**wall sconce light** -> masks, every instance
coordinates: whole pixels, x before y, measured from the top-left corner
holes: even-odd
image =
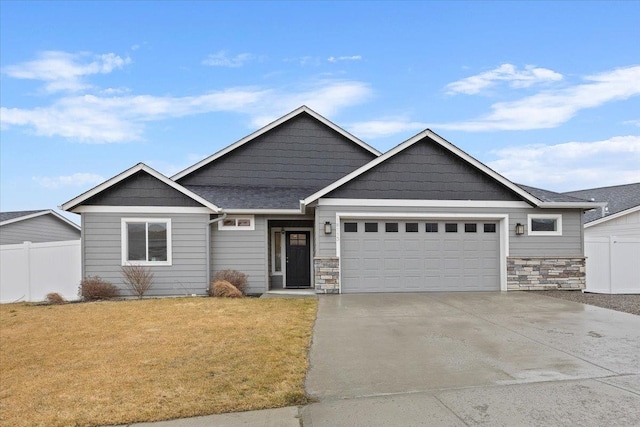
[[[324,233],[328,235],[332,233],[332,226],[330,222],[328,221],[327,220],[324,224]]]
[[[518,235],[523,235],[524,233],[524,225],[520,223],[517,223],[515,227],[515,234]]]

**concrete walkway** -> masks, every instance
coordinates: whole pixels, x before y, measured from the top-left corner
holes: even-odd
[[[307,391],[320,401],[301,410],[303,426],[376,426],[405,425],[461,426],[470,425],[567,426],[640,425],[640,317],[628,314],[526,293],[466,293],[355,295],[321,297],[311,353],[311,367],[307,379]]]
[[[294,407],[192,418],[155,423],[132,424],[137,427],[193,427],[216,426],[286,427],[395,426],[640,426],[640,316],[633,315],[527,293],[505,293],[370,294],[321,296],[311,351],[311,368],[307,377],[307,391],[319,401],[302,408]]]

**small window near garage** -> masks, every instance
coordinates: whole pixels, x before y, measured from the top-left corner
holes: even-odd
[[[551,236],[558,236],[562,235],[562,215],[558,214],[530,214],[528,217],[528,235]]]
[[[247,216],[230,216],[219,222],[218,223],[218,230],[255,230],[255,219],[253,215],[249,215]]]
[[[487,233],[495,233],[496,231],[496,224],[484,224],[484,232]]]
[[[365,222],[365,232],[378,232],[378,223],[371,223],[367,222],[366,224]]]
[[[385,223],[385,231],[388,232],[398,232],[398,223]]]
[[[450,233],[456,233],[458,230],[458,224],[456,223],[446,223],[445,226],[445,232]]]
[[[355,222],[345,222],[344,225],[344,231],[347,232],[357,232],[358,230],[358,224]]]
[[[438,223],[426,223],[425,226],[425,231],[428,233],[437,233],[438,231]]]
[[[405,226],[405,232],[418,232],[418,223],[406,223]]]
[[[477,224],[473,223],[465,223],[464,227],[465,229],[465,233],[476,233],[477,231]]]

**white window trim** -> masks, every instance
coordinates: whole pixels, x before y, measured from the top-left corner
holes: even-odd
[[[218,222],[218,230],[233,230],[240,231],[244,230],[247,231],[251,231],[255,230],[255,215],[229,215],[223,220]],[[235,226],[224,225],[224,222],[231,219],[236,220],[236,225],[238,220],[250,220],[250,226],[241,226],[233,225]]]
[[[284,229],[278,228],[272,229],[271,244],[271,276],[284,276],[284,264],[283,259],[286,258],[286,254],[284,234]],[[275,245],[275,241],[274,234],[281,234],[280,244],[281,256],[281,263],[280,265],[281,271],[276,271]]]
[[[147,266],[172,266],[172,235],[171,218],[121,218],[121,258],[122,266],[132,265]],[[127,224],[131,223],[166,223],[167,231],[167,261],[131,261],[127,259],[128,249],[128,243]],[[147,252],[148,250],[148,235],[147,237]]]
[[[527,236],[562,236],[562,214],[527,214]],[[556,231],[532,231],[532,219],[555,219],[557,227]]]

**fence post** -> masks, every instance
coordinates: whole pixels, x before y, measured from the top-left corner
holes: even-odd
[[[25,252],[26,260],[26,266],[27,270],[26,274],[27,278],[27,301],[31,301],[31,290],[32,286],[31,279],[31,246],[32,242],[30,241],[23,242]]]

